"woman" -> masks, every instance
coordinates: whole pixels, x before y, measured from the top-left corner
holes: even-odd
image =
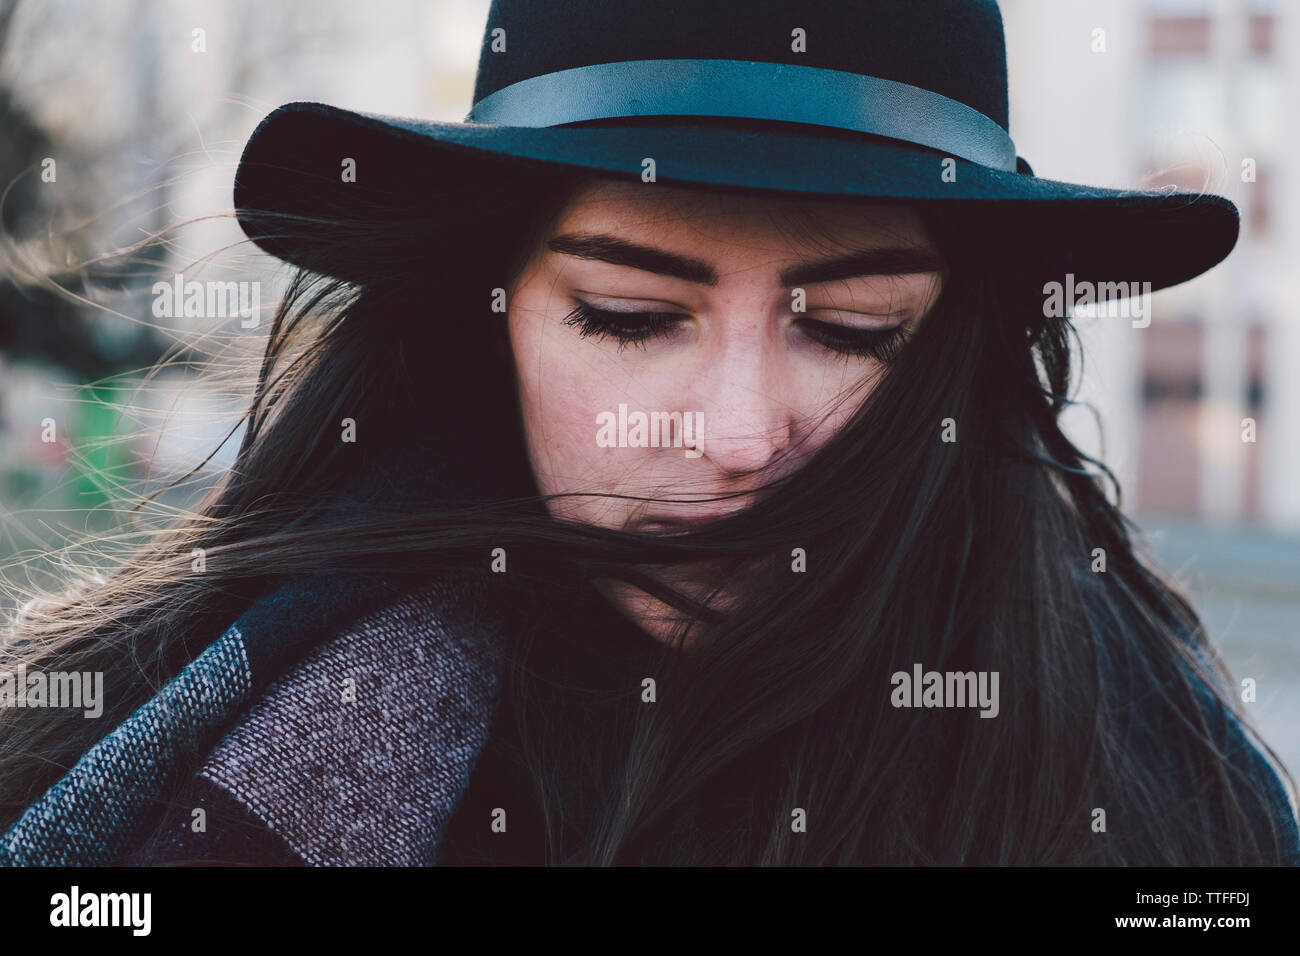
[[[18,624],[3,667],[105,673],[105,723],[50,708],[5,711],[0,739],[5,858],[12,862],[360,864],[1271,864],[1300,862],[1291,784],[1235,709],[1225,670],[1188,602],[1143,559],[1098,473],[1056,424],[1068,392],[1071,323],[1044,305],[1045,281],[1136,277],[1161,289],[1211,268],[1233,246],[1237,214],[1224,199],[1088,189],[1036,179],[1009,143],[1001,21],[992,2],[829,4],[815,13],[702,2],[688,31],[618,4],[531,5],[498,0],[489,16],[472,124],[426,124],[298,104],[268,116],[247,146],[235,184],[242,226],[264,248],[302,268],[275,319],[237,464],[192,517],[82,594],[34,605]],[[578,49],[561,42],[574,22],[588,25]]]

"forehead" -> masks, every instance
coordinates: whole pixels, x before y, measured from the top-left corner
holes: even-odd
[[[934,244],[918,212],[904,205],[776,197],[673,184],[594,179],[580,187],[557,217],[552,233],[593,232],[674,242],[679,247],[710,245],[715,255],[728,249],[794,254],[839,246],[860,249],[897,245],[934,249]]]

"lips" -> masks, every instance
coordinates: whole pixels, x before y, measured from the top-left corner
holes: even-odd
[[[737,512],[721,512],[708,515],[685,517],[647,517],[634,523],[633,529],[637,531],[649,531],[653,532],[666,531],[671,532],[675,531],[682,532],[692,531],[715,523]]]
[[[639,522],[635,526],[635,531],[657,533],[664,532],[671,533],[675,532],[680,533],[695,530],[703,524],[674,521],[652,520]]]

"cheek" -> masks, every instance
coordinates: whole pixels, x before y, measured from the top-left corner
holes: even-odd
[[[602,373],[600,358],[592,355],[589,346],[547,318],[528,315],[518,319],[512,316],[509,325],[524,428],[535,479],[542,494],[615,490],[621,473],[618,461],[597,444],[597,413],[627,400],[625,391],[620,399],[617,381]],[[547,503],[552,512],[590,521],[600,520],[597,513],[609,508],[595,498],[571,498]]]
[[[797,377],[793,402],[812,437],[808,441],[809,452],[818,447],[845,426],[875,388],[884,372],[881,366],[874,362],[818,360],[808,363]]]

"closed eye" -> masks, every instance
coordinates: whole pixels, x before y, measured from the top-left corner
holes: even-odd
[[[797,322],[810,338],[832,351],[847,356],[862,356],[874,358],[884,364],[893,360],[911,335],[904,321],[885,328],[862,329],[803,317]]]
[[[564,320],[564,324],[577,327],[582,337],[595,336],[599,339],[607,336],[617,339],[622,345],[636,344],[643,348],[646,341],[656,336],[667,336],[675,325],[689,316],[651,311],[632,311],[626,312],[599,309],[579,300],[576,307]]]
[[[621,311],[600,309],[577,299],[577,305],[563,320],[565,325],[576,327],[581,337],[612,338],[620,343],[620,350],[629,343],[644,348],[646,342],[656,337],[669,337],[677,325],[690,317],[682,314],[653,311]],[[904,321],[890,327],[865,329],[803,317],[796,322],[810,340],[838,355],[871,357],[885,364],[892,360],[911,335]]]

